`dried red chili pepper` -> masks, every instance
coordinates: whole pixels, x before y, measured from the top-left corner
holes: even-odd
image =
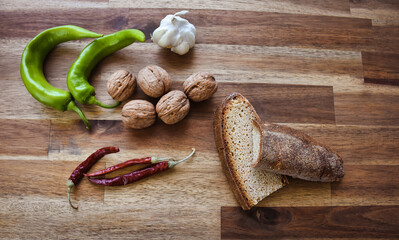
[[[117,170],[123,168],[139,164],[154,164],[159,163],[165,161],[174,160],[171,158],[164,158],[150,157],[146,157],[144,158],[136,159],[132,159],[115,165],[99,171],[92,173],[88,174],[84,174],[85,176],[90,177],[98,176],[106,174]]]
[[[194,147],[192,153],[183,159],[178,161],[171,160],[169,161],[164,161],[157,163],[136,171],[123,175],[113,178],[93,178],[89,177],[88,180],[96,184],[108,186],[117,186],[129,184],[153,175],[157,173],[162,172],[168,169],[172,168],[178,164],[190,158],[194,154],[195,150]]]
[[[88,178],[89,180],[90,181],[96,184],[107,186],[116,186],[125,185],[143,179],[147,177],[166,170],[169,168],[168,165],[168,161],[164,161],[144,168],[124,175],[113,178]]]
[[[72,204],[70,199],[70,195],[71,189],[77,185],[83,177],[85,173],[87,173],[94,164],[104,156],[108,154],[119,152],[119,148],[117,147],[106,147],[99,149],[93,153],[74,170],[67,181],[66,186],[67,184],[68,190],[68,199],[70,206],[76,209],[78,208]]]

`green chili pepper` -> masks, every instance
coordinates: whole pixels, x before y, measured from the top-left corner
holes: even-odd
[[[57,45],[63,42],[85,38],[97,38],[103,36],[101,35],[76,26],[66,25],[48,29],[42,32],[32,39],[25,48],[22,55],[20,69],[21,78],[30,94],[37,100],[43,104],[61,111],[72,110],[78,113],[85,123],[87,128],[90,129],[90,124],[80,109],[76,105],[70,93],[64,90],[56,88],[47,82],[43,73],[43,62],[50,51]]]
[[[89,84],[88,79],[93,69],[98,63],[100,61],[107,56],[137,41],[144,42],[145,40],[145,36],[143,32],[135,29],[127,29],[99,38],[90,43],[81,53],[78,58],[73,64],[70,69],[67,78],[67,86],[74,98],[74,99],[83,104],[96,104],[105,108],[114,108],[120,104],[119,100],[113,105],[106,105],[98,101],[95,97],[95,92],[94,87]]]

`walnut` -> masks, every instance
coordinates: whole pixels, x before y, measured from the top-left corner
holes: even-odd
[[[212,75],[207,73],[203,73],[199,72],[200,73],[195,73],[185,80],[183,84],[184,90],[184,92],[192,101],[197,102],[203,101],[209,98],[216,92],[218,87],[217,83]]]
[[[136,87],[136,78],[130,72],[123,70],[119,70],[113,74],[107,82],[107,90],[110,96],[114,99],[118,101],[123,101],[128,99],[133,93]]]
[[[186,95],[182,91],[174,90],[161,97],[160,101],[156,105],[156,111],[159,117],[164,123],[169,124],[174,124],[180,121],[188,114],[190,107],[190,103]]]
[[[154,66],[148,66],[144,68],[139,71],[137,80],[140,87],[146,95],[156,98],[161,97],[165,93],[170,90],[172,83],[169,74],[162,68],[158,66],[152,65]]]
[[[156,115],[155,108],[153,104],[145,100],[132,100],[125,104],[122,110],[122,119],[123,123],[129,127],[136,129],[140,129],[148,127],[154,124],[156,119]]]

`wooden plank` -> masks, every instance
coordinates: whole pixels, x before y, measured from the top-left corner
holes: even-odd
[[[204,35],[199,35],[198,42],[205,43],[232,44],[251,44],[269,46],[280,46],[303,47],[328,49],[361,50],[368,49],[372,41],[370,33],[371,27],[371,23],[367,20],[359,19],[318,16],[272,13],[255,15],[255,14],[246,13],[241,15],[242,17],[221,20],[218,25],[204,26]],[[240,39],[236,37],[230,38],[224,38],[224,36],[239,36],[244,34],[248,37]],[[256,18],[256,25],[252,21]]]
[[[18,80],[22,82],[20,75],[20,63],[23,50],[30,39],[26,39],[25,41],[8,39],[0,39],[0,81],[9,80]]]
[[[183,81],[194,72],[207,71],[214,74],[218,82],[238,82],[275,83],[334,86],[334,91],[347,91],[349,87],[364,87],[361,57],[360,52],[350,51],[323,50],[283,47],[273,47],[238,45],[196,44],[193,50],[186,55],[180,57],[166,49],[162,49],[154,44],[137,44],[105,59],[98,67],[101,72],[101,81],[94,80],[95,83],[102,82],[98,86],[100,90],[105,88],[105,83],[114,71],[121,69],[127,69],[136,74],[144,66],[154,64],[161,66],[168,71],[173,81]]]
[[[304,206],[331,206],[331,188],[330,183],[311,182],[302,180],[289,178],[289,183],[288,185],[267,197],[257,204],[257,207],[273,207]],[[221,203],[222,206],[232,206],[232,204],[225,204]]]
[[[344,93],[335,93],[334,96],[336,119],[336,124],[349,125],[374,125],[395,126],[399,126],[399,112],[396,110],[399,109],[399,96],[398,92],[386,92],[376,93],[372,91],[349,91]]]
[[[374,50],[379,53],[381,52],[388,53],[399,53],[399,43],[398,45],[399,39],[399,22],[398,25],[394,25],[374,26],[372,27],[373,31],[374,45]]]
[[[187,17],[197,28],[197,43],[272,46],[312,47],[326,49],[367,50],[372,42],[371,29],[371,21],[367,19],[360,19],[344,17],[318,16],[295,14],[254,12],[246,11],[193,10]],[[59,25],[70,24],[75,24],[91,30],[106,34],[125,28],[131,27],[140,29],[144,31],[148,39],[163,17],[171,12],[166,9],[87,9],[61,10],[48,9],[29,11],[2,11],[0,21],[5,27],[0,30],[0,35],[6,38],[26,37],[31,38],[47,28]],[[91,19],[90,23],[75,16],[84,16]],[[41,24],[31,24],[36,22]]]
[[[86,0],[47,1],[2,0],[0,14],[0,81],[3,93],[0,98],[0,180],[4,185],[0,192],[0,239],[41,239],[45,238],[92,239],[106,238],[185,239],[189,238],[208,239],[228,238],[317,239],[399,239],[398,195],[399,93],[396,86],[388,85],[397,83],[399,7],[397,0],[325,0],[215,1],[201,0],[172,2],[168,1]],[[192,103],[189,116],[177,125],[167,126],[158,120],[153,127],[140,131],[124,128],[120,118],[121,106],[115,109],[104,109],[97,106],[80,106],[93,125],[93,131],[88,132],[75,112],[60,112],[44,106],[31,97],[20,79],[19,66],[22,51],[31,38],[46,28],[62,24],[74,24],[106,34],[128,28],[140,28],[146,33],[147,42],[132,45],[104,59],[94,70],[90,79],[100,101],[107,103],[114,102],[106,92],[106,82],[112,73],[120,69],[130,70],[136,75],[145,65],[156,64],[166,69],[174,82],[173,89],[182,89],[182,82],[192,73],[203,71],[213,72],[220,86],[214,97],[204,103]],[[263,119],[289,126],[303,131],[337,150],[344,158],[346,175],[340,183],[320,183],[292,179],[290,184],[263,200],[253,212],[242,212],[223,174],[213,139],[212,114],[224,97],[234,91],[242,92],[253,103]],[[96,186],[84,179],[72,195],[80,210],[73,210],[67,203],[65,182],[72,170],[97,148],[111,145],[119,146],[122,152],[107,155],[96,164],[93,171],[135,157],[151,156],[182,158],[194,147],[198,150],[193,158],[166,172],[127,186],[113,188]],[[191,11],[185,17],[197,27],[197,44],[187,55],[179,56],[150,42],[150,35],[165,15],[186,9]],[[44,66],[44,73],[50,83],[59,88],[67,89],[65,80],[70,66],[90,39],[60,44],[48,57]],[[156,104],[139,90],[130,99],[147,99]],[[223,206],[234,207],[229,216]],[[130,172],[138,166],[125,169],[118,173]]]
[[[0,11],[0,25],[5,26],[0,29],[0,34],[1,38],[19,38],[23,37],[28,38],[32,38],[45,29],[61,25],[77,25],[81,27],[86,28],[92,31],[104,34],[108,34],[122,29],[127,28],[129,9],[90,9],[75,9],[69,10],[52,9],[28,10],[4,11]],[[90,19],[90,21],[86,21],[86,19]]]
[[[399,127],[379,126],[368,126],[346,125],[293,124],[283,124],[302,131],[331,147],[337,151],[343,159],[345,164],[354,165],[398,165],[397,157],[399,154],[399,140],[397,136],[399,135]]]
[[[258,45],[261,46],[284,46],[328,49],[363,50],[369,49],[373,41],[371,33],[371,21],[368,19],[360,19],[343,17],[317,16],[293,14],[243,11],[193,10],[185,17],[197,27],[197,35],[196,42],[203,44]],[[130,9],[129,16],[129,25],[143,30],[147,36],[152,33],[166,14],[170,14],[171,10],[157,9],[151,9],[151,15],[143,16],[146,12],[141,9]]]
[[[271,122],[296,122],[319,123],[335,123],[333,96],[332,88],[327,86],[314,86],[292,85],[264,84],[243,83],[243,84],[226,84],[221,85],[219,94],[223,96],[219,99],[215,97],[209,102],[214,106],[219,104],[223,98],[233,91],[237,91],[244,95],[251,103],[261,118]],[[207,107],[201,107],[207,111]]]
[[[160,49],[156,44],[142,44],[136,43],[108,57],[101,62],[96,69],[101,75],[106,74],[102,79],[106,81],[113,72],[121,68],[125,68],[137,74],[140,69],[147,65],[152,64],[160,65],[167,70],[174,80],[183,80],[196,71],[211,71],[218,76],[217,81],[269,82],[275,79],[285,83],[294,83],[324,85],[337,85],[336,82],[348,84],[363,77],[361,56],[360,52],[350,51],[321,50],[297,48],[250,46],[243,45],[225,46],[210,44],[196,44],[194,49],[185,56],[179,56],[167,50]],[[49,82],[56,85],[64,82],[70,66],[76,59],[81,50],[92,40],[88,39],[80,41],[73,41],[61,44],[50,53],[44,65],[45,74]],[[4,57],[0,59],[0,80],[20,80],[19,71],[19,66],[22,50],[29,41],[29,37],[15,40],[7,39],[0,40],[0,54]]]
[[[38,9],[43,9],[44,4],[46,8],[55,9],[88,8],[104,8],[108,7],[113,8],[174,8],[197,9],[212,9],[235,10],[243,10],[276,12],[295,13],[320,15],[343,16],[349,16],[350,14],[348,1],[344,0],[327,0],[322,2],[309,0],[303,0],[294,3],[288,0],[279,1],[275,0],[265,2],[261,2],[253,0],[244,2],[231,1],[227,0],[220,1],[217,4],[212,1],[182,1],[178,4],[173,2],[169,2],[165,4],[161,1],[136,1],[134,2],[122,0],[111,0],[108,5],[108,0],[87,0],[81,1],[71,0],[59,2],[57,1],[36,1],[26,5],[23,0],[3,0],[2,3],[3,10],[15,10]]]
[[[172,156],[177,157],[187,155],[193,146],[200,152],[210,149],[215,150],[212,132],[212,121],[201,121],[188,117],[178,124],[167,126],[159,121],[152,127],[140,130],[135,130],[125,127],[121,121],[111,121],[107,120],[95,121],[91,121],[92,125],[92,130],[88,132],[79,120],[54,120],[51,127],[49,151],[49,158],[55,160],[67,158],[71,160],[81,158],[90,154],[99,148],[109,145],[117,146],[121,148],[121,152],[110,157],[116,157],[119,159],[127,159],[135,157],[153,155],[161,157]]]
[[[169,2],[165,4],[161,1],[147,0],[145,1],[141,0],[133,2],[125,0],[110,0],[109,3],[110,7],[122,7],[137,8],[138,6],[141,8],[152,8],[155,10],[159,8],[163,9],[168,7],[168,14],[173,14],[177,10],[169,8],[192,9],[205,9],[210,10],[214,9],[225,10],[242,10],[266,12],[277,12],[321,15],[344,16],[349,16],[349,5],[347,1],[342,0],[336,1],[328,0],[321,2],[320,1],[304,0],[293,2],[288,0],[276,1],[278,0],[266,1],[260,1],[252,0],[240,2],[229,0],[218,1],[217,3],[209,0],[205,1],[193,1]]]
[[[362,52],[363,67],[364,77],[364,81],[367,83],[375,83],[393,85],[399,85],[399,54],[395,53],[366,52]]]
[[[49,127],[50,125],[49,120],[16,120],[0,119],[0,127],[1,125],[0,138],[3,142],[0,146],[0,158],[12,156],[40,156],[45,158],[47,157],[47,153],[49,141],[49,134],[50,132]]]
[[[396,205],[399,200],[399,165],[392,166],[380,165],[375,166],[361,165],[362,166],[345,165],[345,177],[339,182],[331,184],[332,205],[337,205]]]
[[[143,207],[142,203],[119,205],[110,205],[93,202],[89,203],[79,202],[79,211],[74,210],[63,202],[49,200],[45,198],[15,199],[8,199],[0,198],[0,237],[5,238],[16,238],[43,239],[44,233],[47,238],[98,239],[106,237],[129,239],[138,237],[148,239],[187,239],[187,237],[200,239],[204,238],[215,239],[220,237],[220,208],[205,208],[201,206],[180,207],[171,205]]]
[[[147,65],[154,64],[161,66],[166,69],[174,80],[182,81],[194,72],[203,71],[208,71],[215,74],[217,81],[241,82],[278,83],[292,84],[321,85],[334,86],[334,91],[347,90],[349,86],[354,87],[364,87],[361,53],[353,51],[322,50],[282,47],[269,47],[240,45],[224,46],[209,44],[196,44],[195,48],[188,55],[179,56],[167,50],[160,49],[156,44],[140,44],[136,43],[108,57],[97,66],[91,77],[92,84],[96,86],[97,95],[105,100],[109,100],[105,83],[113,72],[119,69],[127,69],[137,75],[140,69]],[[61,44],[49,55],[45,63],[44,69],[47,80],[56,87],[66,89],[65,79],[70,66],[76,59],[81,51],[90,41],[91,40],[73,41]],[[20,81],[19,66],[21,52],[30,39],[26,38],[17,40],[6,39],[0,40],[0,53],[2,57],[0,61],[0,80],[13,80]],[[8,91],[14,91],[15,98],[22,99],[27,97],[13,86]]]
[[[67,199],[67,191],[66,182],[72,172],[84,159],[79,162],[73,161],[63,161],[33,160],[0,160],[0,179],[2,183],[0,194],[2,198],[9,197],[17,198],[18,197],[26,198],[45,197],[48,199],[59,199],[65,206],[69,206]],[[81,183],[72,191],[71,196],[75,204],[78,200],[93,202],[102,202],[104,199],[104,187],[91,184],[87,179],[83,179]],[[105,167],[105,163],[98,163],[92,168],[99,170]]]
[[[29,10],[33,9],[37,10],[48,9],[61,9],[82,8],[108,8],[108,0],[66,0],[62,1],[52,0],[42,0],[44,1],[39,0],[31,2],[27,5],[25,0],[2,0],[2,10],[6,10],[10,11],[15,10],[25,10],[29,9]]]
[[[351,16],[363,18],[367,18],[372,19],[374,25],[399,25],[399,17],[397,13],[399,9],[398,1],[392,0],[364,0],[360,1],[354,0],[350,0],[350,6]]]
[[[345,238],[353,239],[372,238],[399,238],[399,206],[364,206],[360,207],[350,206],[341,207],[337,206],[327,207],[315,207],[295,207],[255,208],[246,212],[237,207],[222,207],[221,212],[221,239],[254,239],[305,238]]]

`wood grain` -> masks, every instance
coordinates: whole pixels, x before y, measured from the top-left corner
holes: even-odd
[[[27,10],[5,11],[0,11],[0,23],[3,27],[0,31],[1,38],[14,38],[23,37],[32,38],[45,29],[61,25],[76,25],[103,34],[108,34],[122,29],[127,27],[129,9],[101,9],[89,8],[87,9],[69,9],[65,10],[53,9]],[[90,21],[86,21],[85,19],[90,19]],[[25,20],[29,18],[29,22]]]
[[[257,207],[272,207],[307,206],[331,206],[331,187],[330,183],[318,183],[289,178],[289,184],[283,188],[272,194],[257,204]],[[232,204],[226,204],[222,206],[232,206]]]
[[[194,10],[186,17],[196,26],[198,33],[196,43],[257,45],[264,46],[297,46],[333,49],[357,49],[366,50],[372,44],[371,21],[364,19],[359,19],[343,17],[318,16],[295,14],[255,12],[242,12],[238,15],[235,11],[213,10]],[[71,24],[76,25],[82,22],[82,18],[90,17],[91,21],[79,26],[105,34],[128,27],[137,28],[143,30],[148,39],[165,15],[170,14],[170,10],[162,9],[128,9],[114,8],[112,9],[81,9],[62,11],[57,10],[25,11],[1,11],[1,22],[8,23],[0,31],[0,36],[15,37],[33,37],[44,29],[58,25]],[[25,28],[25,18],[32,19],[29,28]],[[284,19],[284,25],[280,24]],[[72,16],[75,20],[71,21]],[[35,22],[41,23],[35,25]]]
[[[108,57],[97,66],[95,72],[100,73],[105,81],[116,68],[126,68],[137,74],[140,69],[149,64],[158,64],[167,70],[174,80],[183,80],[195,71],[206,71],[215,68],[219,70],[214,73],[219,81],[233,81],[266,82],[276,78],[280,83],[284,80],[288,83],[295,83],[325,85],[336,85],[336,81],[348,84],[358,78],[363,78],[361,68],[362,64],[361,53],[353,51],[321,50],[283,47],[271,47],[243,45],[222,46],[211,44],[196,44],[193,51],[184,56],[180,57],[153,44],[144,44],[134,43],[134,44]],[[83,48],[89,43],[90,39],[79,41],[73,41],[61,44],[50,53],[46,61],[44,71],[50,83],[59,84],[64,82],[70,66],[76,59]],[[0,40],[1,53],[4,58],[0,58],[1,80],[20,80],[19,73],[19,66],[20,56],[25,46],[29,41],[29,37],[15,40],[5,39]],[[221,61],[221,53],[226,60]]]
[[[364,52],[363,52],[362,53],[363,66],[364,78],[365,83],[374,83],[394,85],[399,85],[399,54],[389,53]]]
[[[96,149],[104,146],[104,144],[121,147],[121,152],[117,154],[118,158],[126,160],[135,156],[141,156],[156,155],[163,157],[170,155],[177,157],[176,154],[184,153],[186,154],[190,151],[192,147],[196,147],[199,152],[209,149],[214,149],[213,136],[209,134],[212,129],[211,122],[199,121],[190,118],[186,118],[177,125],[167,126],[162,123],[158,120],[156,124],[150,128],[139,130],[135,130],[126,128],[121,121],[110,121],[106,120],[98,121],[91,121],[92,125],[92,132],[82,131],[85,127],[78,121],[71,120],[57,121],[52,121],[52,131],[50,135],[49,156],[53,160],[66,158],[71,159],[81,158],[81,154],[86,155]]]
[[[350,0],[350,6],[351,16],[372,19],[374,25],[386,25],[399,24],[399,17],[397,13],[399,9],[399,5],[397,1],[393,0],[360,0],[362,1],[354,0]]]
[[[108,0],[67,0],[63,1],[51,0],[41,0],[30,2],[27,5],[25,0],[2,0],[2,10],[6,10],[10,11],[17,10],[42,10],[43,8],[48,9],[58,9],[93,8],[107,8],[109,4],[108,5]]]
[[[105,82],[113,72],[119,69],[127,69],[137,74],[140,69],[150,64],[156,64],[163,67],[171,74],[172,80],[183,80],[193,73],[200,71],[212,71],[218,81],[226,82],[240,82],[277,83],[334,86],[334,91],[347,91],[349,87],[364,88],[363,83],[362,59],[360,52],[348,51],[322,50],[284,47],[272,47],[237,45],[232,46],[207,44],[197,44],[191,53],[185,56],[180,57],[153,44],[140,44],[136,43],[108,57],[97,66],[91,77],[91,82],[96,88],[97,95],[104,100],[108,100],[105,88]],[[74,41],[61,44],[49,55],[44,68],[46,77],[50,83],[59,88],[66,89],[65,79],[70,66],[76,59],[81,51],[90,40]],[[4,57],[0,59],[0,79],[20,81],[19,70],[20,55],[24,47],[30,39],[24,39],[18,40],[0,40],[0,48]],[[20,91],[14,91],[13,96],[22,98]],[[374,86],[373,91],[379,91]],[[393,91],[387,88],[383,91]]]
[[[109,3],[110,7],[122,7],[137,8],[137,6],[144,8],[152,8],[155,10],[159,8],[174,8],[195,9],[205,9],[209,10],[213,9],[228,10],[245,10],[265,12],[275,12],[294,13],[309,14],[322,15],[345,16],[349,15],[349,5],[347,1],[342,0],[336,1],[328,0],[323,2],[308,0],[304,0],[293,2],[288,0],[276,1],[278,0],[266,1],[261,1],[251,0],[238,2],[230,0],[224,0],[216,2],[212,1],[198,1],[198,0],[186,2],[167,2],[167,4],[159,1],[150,0],[142,1],[143,0],[133,2],[126,0],[110,0]],[[176,10],[170,9],[168,10],[168,14],[174,13]]]
[[[39,156],[43,158],[47,158],[47,150],[49,142],[49,128],[50,124],[49,120],[16,120],[0,119],[0,124],[1,128],[0,135],[0,139],[2,140],[2,144],[0,144],[0,154],[1,158],[6,157],[19,155],[18,156],[24,155],[27,156]]]
[[[374,45],[374,50],[378,52],[394,53],[398,53],[399,51],[398,40],[399,42],[399,23],[398,21],[398,25],[392,25],[374,26],[372,27],[373,31]]]
[[[364,125],[378,125],[399,126],[399,112],[392,109],[399,109],[399,93],[375,93],[368,91],[362,91],[358,92],[354,92],[340,93],[334,94],[336,121],[337,124]]]
[[[239,2],[228,0],[224,0],[217,3],[213,1],[193,1],[187,2],[183,1],[178,3],[172,2],[168,2],[166,3],[158,1],[139,1],[113,0],[109,1],[105,0],[70,0],[61,2],[52,0],[46,1],[40,1],[40,0],[33,2],[28,5],[25,5],[23,0],[3,0],[2,2],[4,10],[36,9],[42,9],[45,3],[46,8],[57,9],[92,8],[170,8],[201,9],[244,10],[294,13],[321,15],[342,16],[349,16],[350,14],[348,1],[344,0],[327,0],[322,2],[309,0],[303,0],[296,2],[292,2],[288,0],[279,1],[275,0],[266,2],[264,1],[261,2],[254,0]],[[169,11],[172,13],[173,9]]]
[[[270,13],[264,14],[249,13],[237,18],[231,18],[225,21],[219,21],[220,27],[213,26],[205,26],[204,29],[207,32],[206,37],[197,39],[204,44],[209,42],[223,44],[251,44],[271,46],[285,46],[298,47],[300,46],[312,48],[337,49],[342,49],[347,50],[352,49],[359,49],[363,50],[368,49],[372,41],[370,33],[371,28],[371,24],[368,20],[322,16],[315,16],[290,14]],[[231,38],[224,38],[224,36],[236,36],[245,33],[247,37],[245,39]],[[257,18],[255,27],[252,22]],[[285,25],[278,24],[284,20]]]
[[[369,166],[365,165],[359,166],[345,165],[345,171],[346,175],[342,181],[338,183],[332,183],[331,187],[332,205],[394,205],[399,199],[399,165],[391,166],[380,165],[376,166]]]
[[[328,0],[212,1],[208,0],[178,1],[77,0],[55,1],[2,0],[0,4],[0,133],[0,181],[4,184],[0,190],[0,239],[74,239],[220,239],[346,239],[399,239],[399,177],[399,141],[398,38],[399,15],[398,0]],[[168,127],[159,120],[150,128],[138,131],[126,128],[120,120],[121,106],[115,109],[104,109],[97,106],[80,106],[92,124],[94,129],[89,133],[76,113],[60,112],[42,105],[32,98],[20,80],[20,58],[25,45],[36,35],[47,28],[63,24],[75,24],[107,35],[121,29],[136,28],[145,31],[147,42],[133,44],[107,57],[96,66],[89,79],[96,90],[96,98],[110,105],[113,101],[106,91],[106,81],[116,70],[125,69],[136,75],[145,66],[155,64],[167,69],[174,83],[173,89],[182,89],[182,82],[193,73],[203,71],[213,73],[220,88],[210,100],[200,103],[192,103],[190,114],[180,123]],[[213,138],[212,123],[213,113],[224,97],[234,91],[240,92],[249,99],[263,119],[301,130],[333,148],[343,157],[346,175],[339,183],[321,183],[290,179],[290,184],[263,200],[250,212],[242,212],[222,172]],[[120,146],[121,152],[104,156],[94,167],[92,171],[133,158],[148,156],[183,158],[194,147],[198,150],[193,158],[166,172],[124,187],[99,187],[84,179],[71,196],[79,205],[77,212],[67,204],[65,182],[73,169],[95,150],[105,146]],[[150,42],[150,35],[164,16],[186,9],[191,12],[184,16],[197,27],[197,43],[187,55],[179,56]],[[71,65],[91,39],[83,39],[60,44],[50,53],[44,65],[44,74],[51,85],[66,90],[66,76]],[[147,98],[139,88],[130,99],[147,99],[156,104],[157,99]],[[110,177],[132,171],[143,166],[134,166],[106,176]]]
[[[347,50],[359,49],[363,50],[368,49],[372,43],[371,26],[371,21],[367,19],[360,19],[340,17],[304,15],[300,14],[271,13],[267,12],[255,12],[249,11],[237,13],[233,11],[193,10],[186,18],[195,25],[198,33],[196,41],[199,43],[214,44],[235,44],[273,46],[287,46],[298,47],[296,46],[330,49],[343,49]],[[135,20],[129,20],[130,26],[133,21],[133,26],[143,30],[147,36],[155,30],[159,23],[165,15],[178,10],[166,12],[163,10],[152,10],[152,18],[142,23],[135,19],[141,19],[139,16],[143,13],[141,9],[130,9],[129,15]]]
[[[50,199],[62,199],[63,204],[68,205],[66,194],[67,192],[66,182],[74,169],[81,162],[71,161],[59,161],[35,160],[31,161],[23,160],[0,160],[0,180],[3,186],[2,197],[20,197],[24,198],[35,197],[46,197]],[[87,179],[83,179],[81,183],[77,187],[72,190],[71,199],[75,202],[76,200],[100,202],[104,201],[104,187],[91,184]],[[105,163],[100,163],[92,168],[98,170],[105,167]]]
[[[222,207],[221,212],[221,239],[254,239],[309,238],[319,238],[321,235],[324,238],[349,238],[353,239],[370,238],[399,238],[399,232],[398,230],[399,224],[398,206],[364,206],[360,207],[348,206],[342,207],[333,206],[329,207],[289,207],[285,208],[281,207],[271,208],[255,208],[249,211],[245,212],[236,207]]]
[[[73,210],[63,202],[50,200],[43,198],[33,198],[26,199],[0,199],[1,220],[0,225],[0,237],[5,238],[18,238],[43,239],[44,232],[48,238],[56,238],[65,239],[69,238],[80,239],[98,239],[107,236],[120,239],[129,239],[139,237],[155,239],[163,239],[167,238],[184,239],[188,236],[199,239],[206,237],[214,239],[220,237],[220,208],[206,208],[202,206],[180,207],[170,205],[146,207],[140,203],[120,205],[110,205],[92,202],[80,201],[78,211]],[[205,221],[199,220],[197,216],[202,216]]]

